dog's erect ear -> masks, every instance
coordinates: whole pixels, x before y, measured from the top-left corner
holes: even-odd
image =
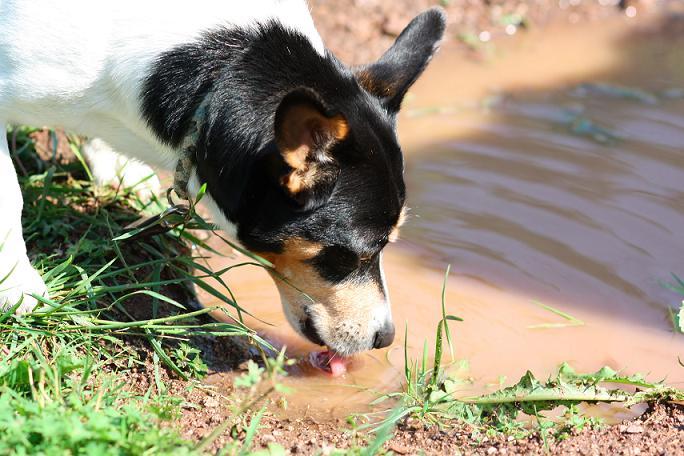
[[[315,92],[309,89],[298,89],[285,96],[276,112],[275,119],[275,140],[284,166],[279,174],[279,183],[285,191],[290,196],[306,211],[319,205],[329,197],[339,172],[339,167],[331,152],[332,148],[349,135],[349,126],[344,116],[329,109]]]
[[[442,8],[436,7],[424,12],[413,19],[398,37],[390,49],[375,63],[357,68],[354,72],[359,83],[370,93],[381,99],[389,111],[395,113],[399,110],[402,100],[410,87],[422,73],[436,51],[446,29],[446,16]]]

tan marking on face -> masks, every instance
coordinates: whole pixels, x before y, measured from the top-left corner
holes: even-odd
[[[308,167],[300,169],[296,169],[283,177],[281,183],[288,191],[291,194],[297,194],[303,190],[312,188],[319,180],[320,174],[319,167],[314,163],[308,166]]]
[[[309,312],[314,322],[319,336],[327,344],[328,348],[345,355],[373,348],[373,344],[376,331],[383,326],[385,321],[391,321],[391,314],[388,301],[377,284],[371,281],[360,283],[350,283],[333,287],[326,296],[319,299],[315,305],[309,307]]]
[[[389,313],[387,301],[378,285],[370,281],[361,283],[347,283],[332,285],[320,278],[312,266],[301,270],[305,275],[302,280],[291,280],[301,292],[280,280],[275,278],[285,309],[285,313],[294,317],[295,321],[291,323],[296,329],[301,330],[301,323],[309,317],[313,320],[317,333],[329,348],[346,355],[372,348],[374,334],[379,325],[374,322],[374,315],[385,315]]]
[[[310,266],[304,262],[314,257],[323,249],[322,244],[297,238],[285,241],[282,253],[277,253],[267,252],[258,254],[273,264],[276,272],[282,274],[288,281],[304,273]]]
[[[315,301],[320,297],[327,295],[332,285],[326,282],[307,261],[315,257],[324,248],[321,244],[300,239],[286,241],[282,252],[277,254],[265,254],[264,258],[268,259],[273,265],[276,273],[274,277],[280,292],[286,297],[288,302],[294,302],[302,299],[307,300],[303,293]],[[278,273],[282,278],[278,277]]]
[[[310,148],[306,145],[301,145],[301,146],[288,149],[284,149],[282,153],[283,158],[288,165],[292,168],[296,170],[300,170],[306,168],[307,158],[310,152]]]
[[[282,253],[269,253],[261,254],[264,258],[271,262],[276,273],[272,275],[277,284],[279,289],[288,299],[288,301],[296,296],[301,296],[301,290],[308,294],[309,293],[303,289],[314,290],[327,287],[311,265],[306,262],[316,256],[323,248],[321,244],[301,239],[293,239],[285,242]]]
[[[267,253],[260,255],[272,263],[276,272],[272,276],[279,290],[288,319],[295,319],[291,323],[296,329],[301,330],[299,324],[309,316],[314,319],[318,332],[322,339],[337,348],[366,341],[372,342],[369,326],[371,316],[377,314],[377,309],[387,305],[385,297],[379,285],[373,282],[331,284],[320,276],[313,266],[305,262],[317,255],[322,249],[321,244],[298,239],[286,242],[282,254]],[[368,343],[359,349],[368,349]]]
[[[384,302],[385,299],[376,283],[368,281],[364,283],[339,285],[334,287],[327,294],[327,300],[328,318],[343,318],[354,323],[368,321],[370,311],[381,302]],[[325,322],[325,314],[321,318]]]
[[[340,115],[326,117],[315,108],[307,104],[292,106],[286,113],[281,136],[277,138],[277,144],[285,162],[292,170],[287,175],[283,177],[281,183],[291,194],[295,194],[303,190],[312,188],[319,179],[319,163],[332,160],[325,155],[332,142],[344,140],[349,132],[349,127],[344,117]]]
[[[333,134],[333,138],[338,141],[340,141],[346,138],[349,132],[349,126],[345,118],[339,115],[338,115],[326,120],[329,121],[328,128]]]
[[[409,209],[405,206],[404,206],[401,211],[398,219],[396,223],[390,233],[388,237],[389,242],[393,243],[399,239],[401,226],[403,226],[406,221],[408,212]]]

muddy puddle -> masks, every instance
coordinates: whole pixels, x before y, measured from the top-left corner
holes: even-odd
[[[446,310],[465,319],[452,325],[457,368],[465,379],[464,396],[515,382],[528,369],[543,378],[565,360],[580,370],[593,370],[605,365],[631,373],[639,372],[684,388],[684,370],[676,359],[684,354],[684,336],[674,333],[668,311],[682,300],[662,286],[672,272],[684,275],[684,90],[684,39],[652,32],[659,19],[635,21],[623,20],[591,25],[534,30],[495,45],[480,62],[445,48],[407,100],[400,122],[400,135],[407,159],[406,175],[412,216],[402,232],[402,241],[386,250],[385,264],[398,334],[393,347],[357,356],[348,375],[334,380],[304,367],[295,368],[286,382],[296,389],[283,413],[323,420],[365,410],[377,393],[398,388],[403,376],[403,331],[407,324],[410,356],[419,358],[426,338],[432,345],[440,308],[443,274],[448,263],[453,268],[446,287]],[[248,322],[273,341],[286,344],[295,357],[315,348],[297,337],[284,321],[275,287],[262,269],[247,266],[224,275],[241,305],[271,325],[252,320]],[[215,271],[241,259],[214,258],[209,261]],[[550,306],[575,317],[571,322],[541,306]],[[605,408],[602,413],[616,418],[625,411]],[[226,379],[218,373],[210,381],[219,384]]]

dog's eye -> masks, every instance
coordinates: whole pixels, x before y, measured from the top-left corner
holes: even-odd
[[[359,268],[360,262],[359,256],[348,248],[341,246],[327,246],[320,253],[313,258],[307,261],[314,266],[321,275],[326,279],[334,283],[340,282]]]

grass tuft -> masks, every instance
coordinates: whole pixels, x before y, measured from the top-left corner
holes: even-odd
[[[24,236],[35,266],[42,274],[49,291],[49,298],[40,298],[40,306],[32,313],[16,316],[11,309],[0,312],[0,454],[200,454],[196,444],[181,437],[174,422],[180,417],[182,400],[167,393],[166,378],[187,380],[189,386],[208,372],[208,366],[203,343],[228,341],[237,336],[248,339],[254,348],[273,348],[241,322],[244,310],[238,306],[227,284],[206,267],[196,268],[204,260],[191,245],[202,245],[203,232],[213,232],[213,227],[195,214],[170,226],[171,231],[124,236],[141,214],[152,215],[169,211],[168,204],[157,199],[142,202],[131,188],[102,188],[95,186],[80,152],[80,138],[69,137],[69,146],[76,159],[58,162],[56,153],[48,154],[48,162],[39,160],[33,138],[47,132],[25,127],[12,128],[8,135],[13,148],[12,157],[19,172],[24,199]],[[204,309],[196,303],[195,288],[204,289],[223,305]],[[153,379],[143,391],[133,379],[136,371],[148,372]],[[208,317],[211,312],[222,312],[229,323],[220,323]],[[56,132],[47,131],[54,151],[58,149]],[[211,276],[218,279],[219,286],[215,288],[203,280]],[[248,408],[240,408],[242,415],[248,414]],[[235,454],[233,446],[227,454]]]
[[[626,376],[606,366],[593,373],[578,373],[567,363],[561,364],[556,375],[544,381],[538,379],[529,371],[515,384],[486,395],[470,397],[463,397],[459,390],[464,381],[446,371],[442,360],[443,356],[442,344],[448,321],[461,319],[446,314],[444,304],[442,300],[442,319],[437,323],[435,348],[432,357],[432,368],[428,369],[429,361],[426,343],[421,360],[410,360],[406,340],[404,347],[405,369],[405,384],[402,391],[385,394],[374,401],[374,405],[393,400],[396,406],[389,410],[361,415],[368,423],[360,427],[374,431],[410,418],[427,424],[442,427],[465,424],[471,426],[476,434],[504,433],[517,438],[538,434],[548,452],[551,437],[559,440],[568,437],[572,432],[600,425],[600,420],[582,414],[579,407],[585,404],[608,403],[622,403],[626,408],[636,404],[678,401],[684,400],[684,391],[673,388],[661,382],[651,382],[639,374]],[[574,326],[582,324],[581,320],[551,307],[541,306],[568,321],[562,326]],[[560,408],[565,410],[559,418],[552,419],[542,413]],[[536,427],[529,427],[530,419],[536,423]],[[684,285],[681,281],[677,281],[678,286]]]

